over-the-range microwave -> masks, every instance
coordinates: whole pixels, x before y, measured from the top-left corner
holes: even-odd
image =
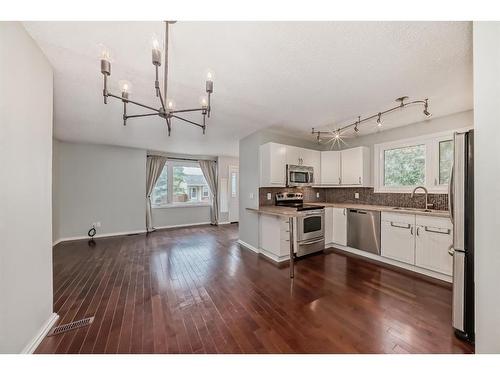
[[[297,187],[312,186],[314,182],[314,168],[309,166],[304,166],[286,164],[286,176],[287,180],[286,182],[288,187]]]

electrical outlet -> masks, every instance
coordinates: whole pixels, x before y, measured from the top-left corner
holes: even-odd
[[[249,199],[254,199],[254,193],[249,193]]]
[[[99,221],[100,222],[96,222],[96,228],[100,228],[101,226],[101,222]]]
[[[272,199],[272,195],[269,191],[267,194],[267,200],[271,200]]]
[[[320,193],[318,192],[316,192],[316,198],[320,198]]]
[[[359,199],[359,193],[356,192],[354,195],[355,200],[356,199]]]

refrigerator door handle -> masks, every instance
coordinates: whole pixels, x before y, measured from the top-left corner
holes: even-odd
[[[454,165],[452,165],[448,187],[448,207],[450,215],[451,223],[454,224],[454,214],[453,210],[454,206],[453,204],[454,198],[453,194],[454,192],[453,188],[454,180]]]

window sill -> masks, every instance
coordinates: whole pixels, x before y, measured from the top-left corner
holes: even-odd
[[[160,209],[179,208],[200,207],[209,207],[212,205],[209,203],[204,203],[199,202],[195,203],[181,203],[169,204],[152,206],[152,209]]]
[[[385,193],[406,194],[410,194],[412,193],[414,188],[408,189],[400,188],[402,189],[392,189],[378,188],[374,188],[374,193]],[[428,192],[428,194],[448,194],[448,188],[427,188]],[[419,195],[424,193],[423,190],[419,189],[415,194]]]

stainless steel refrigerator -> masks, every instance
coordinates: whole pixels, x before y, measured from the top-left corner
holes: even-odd
[[[473,342],[475,330],[474,317],[474,156],[474,133],[471,131],[454,134],[454,159],[449,188],[449,206],[451,219],[453,223],[453,243],[449,251],[453,258],[453,306],[452,321],[456,336],[462,339]]]

